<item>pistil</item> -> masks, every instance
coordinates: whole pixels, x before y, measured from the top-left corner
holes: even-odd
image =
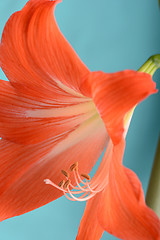
[[[85,201],[91,198],[97,193],[100,191],[97,186],[99,185],[97,184],[96,183],[96,187],[92,188],[92,186],[90,183],[91,178],[90,177],[88,174],[84,173],[79,174],[78,167],[78,162],[72,164],[69,169],[73,174],[76,184],[76,186],[73,185],[70,178],[70,174],[65,170],[61,170],[62,174],[65,176],[66,180],[63,179],[58,185],[54,183],[50,180],[49,179],[45,179],[44,182],[47,184],[49,184],[61,191],[62,191],[66,198],[72,201]],[[80,195],[78,197],[74,196],[76,195]],[[81,179],[84,178],[84,180]],[[103,190],[102,187],[101,190]],[[71,190],[72,188],[72,192]]]

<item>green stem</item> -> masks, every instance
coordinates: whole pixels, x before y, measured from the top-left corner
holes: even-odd
[[[157,214],[160,218],[160,137],[157,149],[151,175],[147,193],[146,200],[147,205],[153,209]],[[153,76],[153,75],[158,68],[160,68],[160,54],[158,54],[150,57],[142,66],[138,71],[147,73]]]
[[[142,66],[138,71],[140,72],[144,72],[149,74],[153,76],[153,75],[158,68],[160,68],[160,54],[156,54],[158,55],[154,55],[149,58]]]
[[[159,142],[157,147],[157,151],[156,153],[154,162],[151,175],[149,184],[147,193],[146,200],[147,205],[153,209],[157,214],[160,218],[160,139],[159,137]]]

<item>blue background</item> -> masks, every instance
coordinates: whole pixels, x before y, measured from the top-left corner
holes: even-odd
[[[91,70],[102,70],[106,72],[112,72],[127,69],[132,69],[136,70],[152,55],[160,52],[160,11],[158,5],[158,0],[136,0],[132,1],[124,0],[62,0],[64,1],[56,6],[56,18],[62,32],[74,48],[80,57]],[[74,240],[76,236],[81,218],[85,207],[85,203],[71,202],[63,197],[41,208],[21,216],[6,220],[0,224],[0,239],[7,240],[70,240]],[[127,137],[127,142],[124,160],[124,164],[136,172],[142,183],[144,191],[146,192],[158,138],[160,126],[160,113],[159,109],[160,97],[160,93],[151,96],[137,107],[133,117]],[[0,2],[0,34],[1,34],[5,23],[9,17],[13,12],[21,9],[27,1],[25,0],[6,0]],[[160,88],[160,71],[157,71],[153,79],[157,82],[157,88]],[[104,232],[102,239],[118,239]],[[0,78],[5,79],[3,72],[0,72]]]

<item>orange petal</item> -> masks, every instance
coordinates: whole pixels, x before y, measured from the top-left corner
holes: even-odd
[[[94,197],[87,201],[86,207],[81,221],[80,226],[78,231],[77,240],[93,240],[99,240],[103,234],[104,230],[100,224],[98,218],[98,213],[99,205],[101,198],[101,191],[94,196]],[[96,179],[96,184],[101,185],[104,183],[107,185],[109,173],[109,168],[111,160],[112,162],[113,145],[111,141],[111,139],[108,143],[107,148],[104,155],[100,165],[96,173],[92,179],[91,179],[90,183]]]
[[[98,207],[100,196],[100,194],[97,194],[95,197],[87,201],[86,207],[81,221],[76,239],[77,240],[99,240],[101,237],[104,231],[100,224],[99,223],[97,215]]]
[[[98,115],[94,104],[91,99],[82,96],[79,90],[79,86],[84,76],[89,72],[59,31],[53,14],[55,6],[58,1],[38,0],[30,0],[22,10],[12,15],[7,23],[3,33],[2,40],[0,47],[0,61],[2,68],[9,79],[11,83],[0,81],[0,88],[1,92],[0,99],[0,135],[4,139],[0,141],[0,151],[2,160],[0,163],[0,218],[1,220],[28,212],[49,202],[62,195],[60,191],[44,184],[43,179],[48,178],[57,184],[63,179],[61,169],[69,169],[70,165],[78,161],[79,165],[79,171],[87,173],[89,172],[104,149],[106,145],[106,141],[108,137],[104,124]]]
[[[106,145],[106,133],[105,128],[100,118],[96,117],[92,121],[86,122],[78,127],[58,143],[55,142],[54,138],[46,140],[41,143],[28,145],[17,144],[4,140],[0,140],[0,154],[1,158],[0,165],[0,220],[1,220],[25,213],[41,206],[61,196],[62,192],[51,186],[44,183],[44,179],[49,178],[56,184],[65,178],[61,171],[63,169],[69,172],[69,167],[75,162],[79,162],[79,171],[82,172],[89,173],[102,152]],[[71,174],[71,179],[74,185],[74,178]]]
[[[56,143],[60,141],[83,122],[91,118],[96,114],[95,107],[91,99],[85,97],[78,92],[79,83],[88,70],[81,61],[59,30],[55,20],[54,13],[55,5],[60,1],[30,0],[22,10],[12,15],[6,25],[4,30],[0,47],[0,61],[2,68],[11,82],[12,86],[8,83],[0,81],[0,136],[6,139],[23,144],[33,144],[44,141],[49,138],[55,138]]]
[[[9,82],[4,81],[0,80],[0,137],[13,141],[17,143],[26,144],[31,144],[41,142],[47,139],[53,139],[57,143],[64,139],[68,134],[76,129],[80,125],[86,121],[93,118],[97,113],[96,109],[93,102],[88,98],[83,97],[82,95],[78,94],[74,91],[71,92],[67,89],[62,89],[58,91],[53,91],[52,100],[48,97],[45,99],[35,99],[34,95],[32,96],[28,96],[27,93],[22,93],[13,88]]]
[[[149,74],[137,72],[129,70],[124,71],[110,74],[108,74],[101,72],[95,72],[91,73],[81,86],[81,91],[86,95],[92,97],[99,112],[106,126],[108,133],[112,140],[114,144],[118,144],[122,137],[124,133],[124,119],[126,114],[137,104],[149,95],[156,92],[155,88],[155,84],[152,80],[151,76]]]
[[[158,240],[160,237],[160,222],[157,216],[151,209],[146,206],[144,199],[143,191],[139,180],[135,173],[128,169],[123,167],[121,162],[123,157],[124,147],[125,143],[123,139],[118,145],[114,147],[113,151],[113,155],[110,167],[109,173],[109,181],[108,185],[101,195],[101,199],[99,201],[98,218],[101,225],[105,230],[112,234],[121,239],[130,240],[154,240],[152,239]]]
[[[79,58],[68,42],[63,36],[60,31],[55,20],[54,14],[55,6],[60,1],[36,0],[30,0],[21,11],[17,12],[11,16],[6,25],[3,32],[0,48],[0,63],[3,70],[14,87],[18,89],[22,92],[27,92],[27,94],[41,99],[46,97],[52,99],[54,93],[53,89],[58,89],[58,85],[62,83],[75,90],[79,91],[79,86],[84,75],[88,73],[89,71]]]

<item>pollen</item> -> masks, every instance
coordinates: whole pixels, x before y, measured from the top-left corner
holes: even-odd
[[[66,171],[65,170],[61,170],[62,173],[67,179],[61,181],[58,185],[51,181],[52,180],[46,179],[44,180],[46,184],[49,184],[61,191],[63,192],[64,196],[68,199],[72,201],[85,201],[90,199],[96,195],[94,194],[96,194],[103,190],[106,185],[106,181],[100,182],[96,182],[90,181],[91,179],[89,175],[85,173],[79,173],[78,164],[78,162],[73,163],[69,168],[71,172],[70,174]],[[74,181],[74,183],[71,182]],[[71,179],[70,177],[71,174]]]
[[[67,189],[69,185],[71,182],[71,180],[69,179],[64,183],[63,188],[66,189]]]
[[[61,170],[62,174],[66,177],[69,178],[69,173],[67,171],[63,170]]]
[[[91,179],[89,175],[84,173],[82,173],[81,176],[82,177],[88,180],[90,180]]]
[[[63,179],[58,185],[59,187],[63,187],[65,183],[65,181]]]
[[[73,171],[78,169],[78,162],[76,162],[70,166],[70,171]]]

